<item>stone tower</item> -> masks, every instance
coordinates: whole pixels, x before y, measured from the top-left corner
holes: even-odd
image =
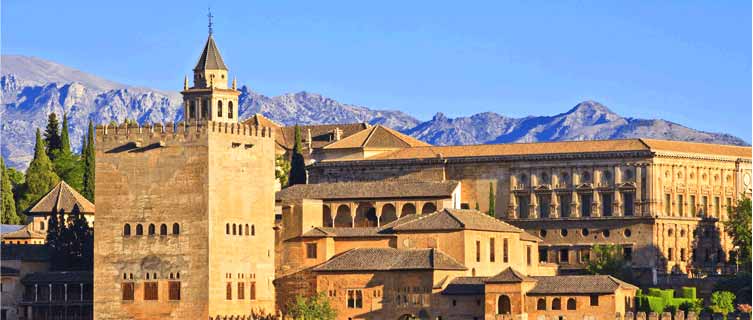
[[[233,113],[196,118],[190,117],[184,123],[137,127],[98,127],[96,134],[96,185],[97,217],[95,232],[94,311],[96,319],[249,319],[251,311],[261,309],[274,313],[274,138],[270,128],[243,125],[236,122],[237,100],[237,91],[226,88],[227,71],[210,34],[195,73],[196,85],[183,91],[185,101],[207,109]],[[204,100],[211,101],[218,109],[211,108]]]
[[[193,86],[189,87],[187,78],[184,82],[184,87],[182,93],[184,100],[184,119],[189,122],[208,120],[220,122],[238,122],[238,97],[240,92],[236,90],[234,79],[231,88],[228,88],[228,70],[217,48],[211,30],[201,55],[193,71]]]

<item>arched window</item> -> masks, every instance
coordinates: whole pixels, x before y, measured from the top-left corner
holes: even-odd
[[[497,312],[497,314],[510,314],[511,312],[511,306],[510,299],[508,296],[504,295],[500,295],[498,299]]]
[[[554,310],[561,310],[561,303],[559,298],[555,298],[552,300],[552,304],[551,309]]]
[[[166,224],[161,224],[160,229],[160,235],[167,235],[168,229]]]
[[[123,230],[123,235],[126,236],[130,236],[131,234],[131,228],[130,224],[125,224]]]
[[[234,102],[230,101],[228,103],[228,118],[231,119],[233,118],[233,103]]]
[[[327,205],[323,205],[323,226],[326,227],[333,227],[333,218],[332,216],[330,207]]]
[[[539,298],[537,302],[537,310],[546,310],[546,300],[543,298]]]
[[[172,227],[172,232],[174,235],[178,235],[180,232],[180,228],[178,223],[174,223]]]
[[[428,202],[423,205],[421,212],[423,214],[431,213],[436,211],[436,207],[433,203],[429,202]]]
[[[45,223],[44,221],[40,221],[39,226],[40,226],[40,230],[45,230]]]
[[[574,298],[569,298],[567,301],[567,310],[576,310],[576,302]]]
[[[226,234],[228,234],[229,236],[230,232],[230,227],[229,223],[226,223]]]
[[[249,236],[247,235],[251,234],[249,232],[249,225],[247,224],[245,224],[245,235]]]
[[[416,213],[416,206],[411,203],[407,203],[405,204],[404,204],[401,210],[401,214],[400,217],[405,217],[403,216],[411,215]]]
[[[236,235],[237,233],[237,226],[238,225],[234,224],[232,226],[232,235]]]
[[[141,224],[137,224],[136,229],[136,235],[138,236],[143,235],[143,226]]]
[[[191,119],[195,117],[196,115],[195,109],[196,107],[196,102],[192,100],[189,103],[188,115],[187,115],[186,119]]]
[[[155,235],[156,231],[156,228],[154,224],[150,224],[148,228],[148,233],[150,236]]]
[[[223,109],[222,111],[223,107],[222,101],[218,101],[217,104],[217,115],[218,117],[222,117]]]
[[[251,225],[251,235],[254,236],[255,234],[255,226],[253,225]]]
[[[384,225],[396,220],[397,220],[397,216],[396,207],[392,204],[387,203],[389,204],[385,204],[382,208],[382,213],[380,219],[380,225]]]

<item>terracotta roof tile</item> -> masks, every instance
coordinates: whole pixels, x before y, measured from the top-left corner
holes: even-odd
[[[28,224],[17,230],[0,234],[0,239],[45,239],[47,234],[30,229]]]
[[[526,281],[536,281],[536,279],[530,278],[519,272],[510,267],[509,267],[504,270],[496,275],[487,279],[486,282],[489,283],[516,283]]]
[[[324,149],[338,149],[361,148],[372,148],[376,149],[389,148],[403,148],[425,146],[431,146],[429,144],[386,127],[377,125],[363,130],[339,141],[335,142],[324,147]]]
[[[318,266],[312,270],[320,272],[333,271],[386,271],[409,270],[467,270],[464,266],[449,256],[437,249],[406,249],[384,248],[355,248],[338,255]]]
[[[394,235],[392,234],[380,232],[380,230],[376,228],[364,227],[357,227],[353,228],[347,227],[316,227],[304,233],[301,237],[312,238],[328,237],[345,238],[352,238],[375,237],[394,237]]]
[[[391,229],[397,231],[429,231],[452,230],[474,230],[521,233],[524,231],[481,212],[476,210],[460,209],[445,209],[433,213],[407,216],[399,219],[384,226],[383,229]]]
[[[750,146],[739,146],[716,144],[688,142],[650,139],[641,139],[652,151],[664,151],[686,153],[704,154],[728,156],[743,158],[752,158],[752,150]]]
[[[448,284],[442,292],[442,294],[447,295],[481,295],[485,293],[485,282],[488,277],[456,277]]]
[[[47,215],[54,211],[57,212],[64,209],[66,213],[70,213],[76,205],[82,213],[90,214],[94,214],[95,210],[95,206],[88,200],[63,181],[61,180],[57,185],[44,196],[33,206],[27,210],[27,214]]]
[[[218,69],[227,70],[223,60],[212,36],[210,35],[208,38],[199,60],[196,65],[194,69],[196,71],[201,70]]]
[[[450,198],[458,186],[459,182],[453,181],[434,182],[402,181],[380,181],[378,182],[349,182],[333,183],[311,184],[301,184],[288,187],[276,193],[276,197],[277,201],[307,199],[365,199],[427,197],[446,198]]]
[[[612,293],[620,287],[627,288],[633,288],[637,289],[637,287],[619,280],[613,277],[605,275],[573,275],[571,276],[534,276],[533,278],[537,280],[536,284],[533,289],[528,292],[528,294],[586,294],[605,294]]]

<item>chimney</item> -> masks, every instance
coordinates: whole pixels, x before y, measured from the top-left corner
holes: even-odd
[[[312,137],[311,130],[309,127],[307,130],[307,143],[309,151],[310,154],[312,151]]]
[[[342,131],[339,127],[336,127],[334,130],[334,139],[335,141],[339,141],[341,139]]]

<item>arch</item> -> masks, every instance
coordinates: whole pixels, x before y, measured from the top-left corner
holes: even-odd
[[[573,298],[569,298],[567,301],[567,310],[576,310],[576,300]]]
[[[252,224],[251,227],[251,236],[254,236],[255,234],[255,225]]]
[[[537,301],[537,305],[536,310],[546,310],[546,299],[542,298],[539,298]]]
[[[356,210],[356,214],[354,220],[354,227],[377,227],[378,221],[376,214],[376,210],[371,203],[360,203]]]
[[[353,227],[353,219],[352,221],[350,206],[343,204],[338,207],[336,215],[334,222],[334,227]]]
[[[428,202],[423,205],[421,212],[423,214],[431,213],[437,211],[436,205],[435,204],[431,202]]]
[[[381,211],[380,224],[383,225],[387,224],[393,221],[397,220],[397,216],[396,209],[394,205],[388,203],[383,206]]]
[[[230,101],[228,103],[228,118],[231,119],[233,118],[233,103],[234,102]]]
[[[237,233],[237,226],[236,224],[232,224],[232,235],[236,235]]]
[[[152,236],[155,235],[156,231],[156,226],[153,224],[149,224],[148,229],[148,235]]]
[[[180,234],[180,227],[178,223],[174,223],[172,227],[172,234],[176,235]]]
[[[506,295],[501,295],[498,297],[497,310],[497,314],[510,314],[511,312],[511,305],[510,298]]]
[[[245,224],[245,234],[246,236],[250,235],[250,229],[248,224]]]
[[[135,235],[136,234],[138,236],[143,235],[143,226],[141,224],[137,224],[136,229]]]
[[[330,207],[327,205],[323,205],[323,218],[322,216],[323,221],[322,225],[325,227],[333,227],[333,220]]]
[[[221,100],[218,100],[217,103],[217,115],[218,117],[222,117],[223,111],[223,105]]]
[[[414,204],[410,203],[405,203],[407,204],[404,204],[401,210],[401,214],[400,217],[401,217],[414,214],[416,213],[416,208]]]
[[[166,224],[161,224],[160,227],[160,235],[167,235],[168,229]]]
[[[230,232],[230,224],[228,223],[226,223],[226,234],[228,234],[229,236]]]
[[[125,224],[123,228],[123,235],[126,236],[130,236],[131,234],[131,228],[130,224]]]
[[[428,311],[424,309],[423,309],[419,311],[418,315],[418,319],[423,320],[429,320],[431,317]]]
[[[560,298],[554,298],[552,301],[551,309],[554,310],[561,310],[561,303]]]

